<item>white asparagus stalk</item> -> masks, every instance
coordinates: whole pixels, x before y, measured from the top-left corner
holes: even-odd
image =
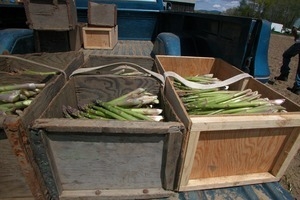
[[[7,91],[0,93],[0,102],[12,103],[17,101],[19,100],[20,90],[13,90],[11,91]]]
[[[163,121],[164,117],[163,119],[163,116],[159,115],[154,115],[156,116],[149,115],[148,117],[152,119],[153,119],[153,120],[158,122],[159,121]]]
[[[129,110],[140,113],[146,115],[159,115],[161,114],[163,110],[162,109],[154,108],[133,108]]]

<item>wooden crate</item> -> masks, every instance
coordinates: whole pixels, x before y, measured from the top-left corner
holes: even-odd
[[[177,163],[180,154],[182,138],[185,130],[183,124],[178,119],[169,103],[163,96],[160,83],[152,77],[124,76],[111,75],[107,72],[96,71],[96,73],[74,75],[53,100],[42,116],[33,123],[31,143],[35,151],[35,155],[40,161],[41,171],[46,171],[43,175],[48,184],[48,188],[54,188],[51,193],[52,197],[62,199],[84,198],[137,199],[168,197],[174,195],[173,191],[177,176]],[[106,102],[139,87],[144,87],[150,92],[160,95],[160,104],[164,111],[165,122],[104,120],[69,119],[63,118],[62,105],[69,105],[73,107],[93,102],[96,98]],[[149,66],[153,66],[153,59],[132,58],[120,57],[92,56],[86,64],[87,67],[93,67],[98,65],[111,63],[129,61]]]
[[[0,81],[0,85],[35,82],[33,83],[46,83],[46,87],[35,98],[31,104],[19,115],[8,114],[6,115],[0,115],[0,153],[1,161],[0,170],[1,168],[0,184],[3,189],[0,193],[0,199],[19,198],[30,198],[41,199],[46,198],[47,194],[40,175],[37,170],[37,166],[32,155],[32,152],[28,142],[28,128],[32,121],[40,116],[52,99],[63,86],[71,73],[83,63],[83,54],[78,52],[67,52],[69,53],[39,54],[16,55],[23,60],[12,58],[0,58],[0,70],[2,73]],[[66,78],[63,74],[51,76],[27,75],[16,75],[8,74],[2,75],[9,70],[18,70],[27,69],[46,72],[55,70],[40,66],[45,65],[55,67],[59,70],[64,71]]]
[[[101,26],[108,27],[113,27],[117,25],[117,8],[116,4],[108,4],[100,3],[89,1],[88,4],[88,24],[91,25]]]
[[[116,44],[117,44],[118,40],[118,27],[117,25],[113,27],[83,27],[83,44],[85,49],[113,49]]]
[[[77,20],[77,12],[76,8],[75,1],[71,0],[61,0],[57,1],[47,0],[24,0],[24,6],[28,25],[30,29],[39,30],[44,30],[65,31],[72,30],[76,28]]]
[[[220,115],[202,116],[188,115],[184,108],[183,104],[176,93],[172,83],[172,79],[168,78],[166,82],[167,91],[165,96],[169,99],[177,114],[188,129],[188,133],[184,139],[182,153],[183,157],[179,183],[176,190],[183,191],[216,188],[277,181],[281,178],[289,164],[300,147],[300,107],[296,104],[260,82],[252,78],[242,80],[229,86],[231,90],[242,90],[250,88],[254,91],[258,91],[262,96],[271,99],[285,99],[284,106],[288,112],[284,113],[260,114]],[[165,71],[173,71],[184,77],[185,76],[198,75],[212,73],[221,80],[225,80],[243,72],[220,59],[214,58],[163,56],[157,56],[156,59],[157,66],[162,74]]]

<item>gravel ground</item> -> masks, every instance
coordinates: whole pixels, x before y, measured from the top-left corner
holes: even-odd
[[[282,61],[282,54],[289,46],[293,44],[293,37],[289,36],[273,34],[272,33],[269,46],[268,59],[269,64],[271,73],[271,80],[276,76],[280,74],[280,68]],[[300,200],[300,149],[297,154],[291,162],[280,182],[282,186],[291,192],[295,199]],[[273,85],[269,84],[266,85],[270,87],[282,94],[287,98],[300,105],[300,96],[294,94],[285,88],[293,86],[295,78],[297,68],[298,60],[298,56],[296,56],[291,59],[290,67],[291,69],[289,79],[287,82],[279,81],[275,82]]]

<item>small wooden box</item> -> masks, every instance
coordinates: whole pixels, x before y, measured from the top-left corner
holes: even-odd
[[[83,44],[85,49],[113,49],[117,43],[118,41],[118,27],[117,25],[113,27],[83,27]]]
[[[89,1],[88,6],[88,24],[91,25],[102,26],[113,27],[117,25],[117,8],[115,4],[106,4]]]
[[[75,2],[74,0],[67,0],[57,1],[47,0],[43,1],[37,0],[24,0],[24,6],[26,14],[28,24],[30,29],[39,30],[46,30],[65,31],[72,30],[76,28],[77,20],[77,12]]]
[[[271,99],[285,99],[284,106],[288,112],[284,113],[261,114],[217,115],[204,116],[188,115],[183,104],[175,91],[172,79],[168,78],[166,82],[166,88],[169,88],[166,95],[177,114],[188,130],[188,133],[184,139],[182,153],[183,158],[177,191],[182,191],[217,188],[277,181],[281,178],[293,157],[297,152],[300,146],[300,107],[296,104],[275,91],[269,88],[260,82],[252,78],[241,80],[228,87],[233,90],[243,90],[249,88],[256,91],[264,97]],[[157,56],[155,61],[160,72],[169,71],[173,71],[184,77],[205,74],[212,74],[221,80],[225,80],[243,72],[220,59],[214,58],[188,57],[166,56]]]

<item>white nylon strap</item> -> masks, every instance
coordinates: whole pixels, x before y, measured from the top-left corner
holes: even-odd
[[[156,78],[160,80],[160,81],[164,86],[165,80],[164,76],[160,74],[144,68],[134,63],[126,62],[118,62],[116,63],[115,63],[99,66],[87,68],[80,68],[74,71],[70,76],[70,77],[77,74],[88,72],[100,69],[111,66],[115,65],[129,65],[134,66],[145,72],[150,74]],[[120,66],[116,66],[118,67]]]
[[[182,77],[176,73],[171,71],[168,71],[164,73],[165,78],[166,77],[172,77],[176,79],[185,85],[191,88],[196,89],[211,89],[220,87],[224,87],[236,82],[243,79],[252,77],[252,76],[246,73],[239,74],[223,81],[218,82],[213,84],[202,84],[190,81],[187,80]]]
[[[84,73],[96,70],[115,65],[132,65],[136,67],[145,72],[150,74],[159,80],[164,87],[166,77],[172,77],[176,79],[185,85],[191,88],[198,89],[211,89],[220,87],[224,87],[243,79],[252,77],[252,76],[246,73],[239,74],[223,81],[218,82],[213,84],[202,84],[186,80],[175,72],[169,71],[165,72],[163,76],[160,74],[144,68],[134,63],[126,62],[119,62],[115,63],[99,66],[87,68],[81,68],[74,71],[70,76],[70,77],[75,75],[78,74]]]

